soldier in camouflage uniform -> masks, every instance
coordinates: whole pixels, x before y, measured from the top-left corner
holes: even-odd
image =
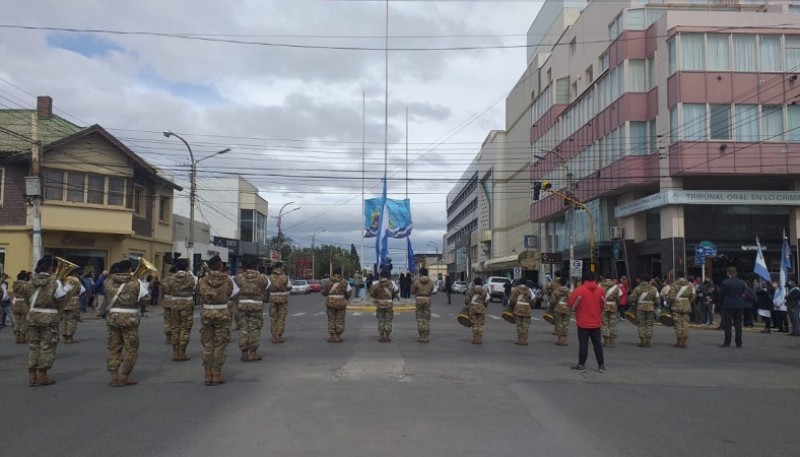
[[[27,272],[22,271],[17,275],[17,279],[12,285],[12,289],[14,297],[12,301],[11,310],[14,315],[14,331],[16,344],[23,344],[27,343],[27,322],[28,306],[24,289],[30,278]]]
[[[345,321],[347,301],[350,297],[351,293],[351,288],[348,282],[341,277],[341,268],[337,267],[333,269],[333,276],[321,287],[321,294],[326,297],[326,309],[328,324],[328,329],[329,337],[326,342],[339,343],[343,341],[341,336],[345,328]]]
[[[134,368],[138,356],[140,319],[139,312],[141,303],[149,299],[147,284],[144,280],[139,280],[131,274],[131,263],[128,259],[117,263],[111,267],[111,273],[105,283],[109,308],[107,318],[108,344],[108,357],[107,368],[111,376],[109,386],[118,387],[136,385],[137,381],[131,380],[130,375]],[[122,365],[122,377],[118,377],[118,371]]]
[[[674,322],[674,329],[676,337],[676,342],[675,347],[683,348],[687,348],[689,332],[688,330],[689,318],[692,306],[692,299],[695,295],[695,291],[693,285],[681,275],[680,275],[670,288],[667,298],[671,311]]]
[[[270,279],[257,270],[257,262],[250,261],[245,266],[245,271],[235,276],[235,282],[239,288],[236,310],[240,320],[240,334],[239,347],[242,353],[241,360],[245,362],[259,361],[263,359],[257,352],[259,346],[263,324],[263,294],[270,286]]]
[[[411,293],[415,295],[416,309],[416,318],[418,331],[419,335],[418,342],[423,343],[430,343],[430,337],[431,300],[434,284],[428,276],[428,269],[423,267],[419,270],[420,276],[413,283],[411,289]]]
[[[474,344],[482,344],[482,338],[485,322],[486,305],[488,302],[488,295],[486,291],[482,286],[482,278],[475,278],[472,285],[465,294],[465,305],[467,306],[470,320],[473,337],[471,343]]]
[[[270,329],[272,337],[272,343],[284,343],[282,336],[285,330],[285,324],[288,311],[288,299],[291,289],[288,278],[282,267],[282,262],[277,262],[273,267],[269,280],[273,284],[270,288],[270,298],[269,315],[271,319]]]
[[[175,271],[164,279],[160,286],[163,294],[162,305],[165,309],[165,313],[170,312],[171,316],[169,320],[171,327],[169,333],[173,350],[173,361],[187,361],[191,359],[186,353],[193,325],[194,293],[197,279],[189,270],[190,265],[188,259],[181,258],[177,260],[174,266]]]
[[[651,342],[653,334],[653,330],[655,307],[659,299],[659,292],[650,282],[651,279],[649,275],[644,274],[640,276],[640,283],[634,289],[632,293],[631,298],[636,307],[636,311],[638,332],[640,340],[639,347],[651,347]]]
[[[70,299],[66,301],[64,306],[60,315],[60,324],[65,344],[71,344],[79,342],[73,338],[77,329],[80,318],[80,295],[87,292],[86,291],[82,284],[80,287],[80,292],[77,292],[71,295]],[[77,279],[83,274],[79,270],[70,275]]]
[[[619,298],[621,293],[620,287],[611,279],[605,279],[600,285],[604,291],[605,301],[603,308],[602,319],[602,325],[601,329],[603,338],[603,347],[607,347],[611,348],[615,347],[615,342],[617,335],[618,311]]]
[[[210,272],[198,280],[198,291],[202,305],[200,334],[203,347],[203,353],[202,357],[205,374],[204,382],[205,386],[216,386],[226,383],[220,371],[225,362],[227,345],[230,339],[230,325],[231,319],[227,301],[239,293],[239,287],[230,276],[222,273],[223,264],[219,256],[214,256],[208,262]]]
[[[27,365],[29,377],[29,386],[33,387],[53,385],[55,381],[47,376],[47,372],[52,366],[55,358],[59,335],[59,310],[64,306],[63,299],[71,289],[70,285],[62,285],[61,281],[52,276],[53,268],[53,258],[43,258],[37,263],[36,274],[25,286],[22,293],[30,307],[27,317],[27,336],[29,347]]]
[[[533,304],[532,280],[526,283],[522,283],[513,289],[509,301],[510,305],[513,306],[513,312],[516,324],[517,334],[517,340],[514,344],[521,345],[528,345],[528,339],[531,320],[531,308]]]
[[[555,320],[554,324],[557,337],[556,345],[563,346],[567,346],[568,327],[570,316],[570,310],[567,303],[570,294],[570,290],[565,284],[565,278],[559,277],[553,284],[550,296],[551,303],[554,305],[554,316]]]
[[[376,316],[378,320],[378,330],[380,335],[379,342],[387,342],[391,341],[390,336],[392,330],[393,314],[393,299],[397,297],[400,289],[389,279],[389,270],[382,270],[379,282],[373,284],[370,288],[368,295],[376,302]]]
[[[160,302],[163,310],[163,332],[165,335],[165,343],[169,345],[175,346],[173,339],[173,329],[178,325],[174,322],[175,320],[172,309],[173,303],[171,297],[167,298],[169,294],[162,289],[159,291],[163,295]],[[165,280],[175,274],[178,271],[177,264],[172,266],[169,271],[169,275],[163,280]],[[184,260],[188,263],[188,259],[180,259],[177,261]],[[172,360],[176,360],[174,356]]]

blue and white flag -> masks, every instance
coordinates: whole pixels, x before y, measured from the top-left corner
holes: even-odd
[[[403,239],[407,237],[411,234],[413,227],[410,208],[410,199],[405,199],[401,200],[389,199],[384,196],[383,198],[374,198],[365,200],[365,209],[364,220],[365,238],[376,237],[380,224],[380,220],[384,207],[388,209],[388,224],[385,230],[389,238]]]
[[[779,282],[779,286],[775,292],[773,302],[781,312],[785,310],[785,300],[787,293],[787,288],[786,284],[788,276],[788,272],[791,271],[791,251],[789,245],[788,240],[784,230],[781,252],[781,260]]]
[[[388,245],[387,230],[390,218],[387,203],[387,180],[384,176],[383,183],[383,188],[379,214],[378,219],[378,225],[374,235],[376,239],[375,245],[376,255],[376,263],[379,267],[383,265],[388,255]]]
[[[412,273],[416,271],[416,267],[414,259],[414,254],[412,246],[410,239],[410,237],[407,237],[407,245],[408,261],[407,266],[408,264],[408,272]]]
[[[763,279],[768,283],[772,282],[771,281],[767,266],[765,261],[759,239],[756,237],[757,250],[755,264],[754,269],[754,273]]]

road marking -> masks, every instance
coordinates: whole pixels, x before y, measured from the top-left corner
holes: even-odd
[[[440,315],[436,313],[432,313],[431,316],[431,317],[435,318],[439,318],[441,317]]]
[[[364,313],[360,312],[355,312],[354,311],[353,316],[360,316]]]
[[[500,317],[493,315],[487,315],[487,317],[489,317],[495,320],[501,320],[501,317]]]
[[[297,317],[302,316],[306,314],[306,312],[300,312],[292,314],[292,317]]]

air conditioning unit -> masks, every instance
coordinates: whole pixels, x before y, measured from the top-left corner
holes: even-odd
[[[624,232],[622,227],[618,226],[611,226],[610,229],[610,238],[613,239],[622,239],[624,236]]]

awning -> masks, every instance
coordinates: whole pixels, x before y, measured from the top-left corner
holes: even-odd
[[[515,254],[510,256],[492,258],[486,262],[488,270],[509,270],[514,268],[521,267],[518,258],[518,254]]]

